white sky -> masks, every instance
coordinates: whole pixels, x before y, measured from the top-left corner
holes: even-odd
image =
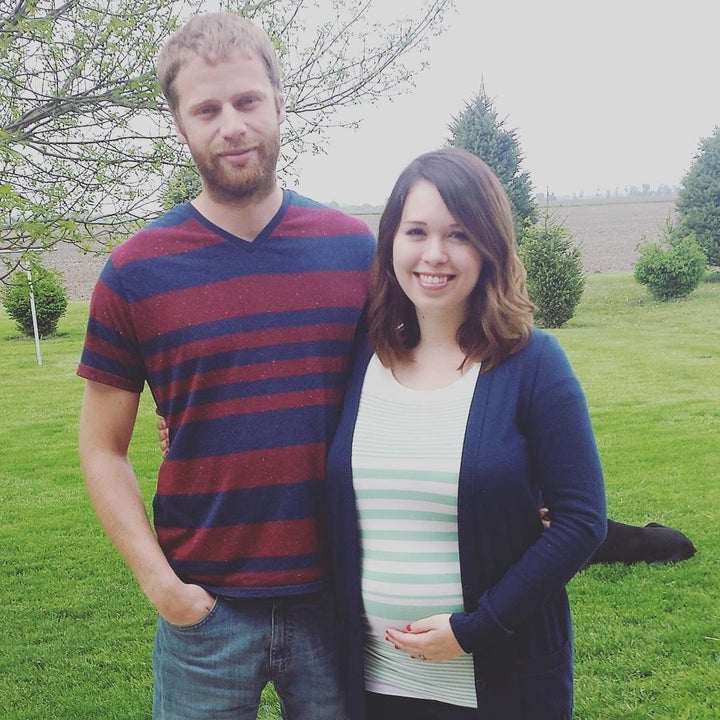
[[[701,138],[709,136],[720,122],[720,2],[714,0],[606,0],[456,0],[456,12],[450,16],[445,33],[433,41],[426,59],[430,66],[417,76],[416,87],[408,94],[362,111],[360,128],[334,130],[324,156],[304,157],[299,164],[300,192],[323,202],[383,204],[399,172],[418,154],[445,145],[449,125],[483,83],[499,114],[518,133],[525,160],[522,167],[529,172],[536,191],[567,195],[584,192],[585,196],[633,186],[677,185],[690,165]],[[393,15],[421,5],[421,1],[377,2]]]

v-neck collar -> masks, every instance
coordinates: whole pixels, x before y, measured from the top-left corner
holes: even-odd
[[[278,210],[273,217],[263,229],[258,234],[253,241],[248,241],[240,237],[235,235],[215,224],[198,211],[190,201],[187,204],[189,211],[194,218],[204,226],[214,233],[235,246],[251,253],[256,251],[260,247],[265,244],[272,235],[275,229],[282,220],[291,202],[291,193],[287,190],[283,189],[283,197],[282,202]]]

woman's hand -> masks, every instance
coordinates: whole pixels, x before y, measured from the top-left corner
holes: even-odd
[[[408,625],[404,631],[391,628],[386,629],[386,640],[394,645],[397,649],[417,659],[437,662],[449,660],[464,654],[463,650],[456,640],[449,621],[450,613],[435,615],[418,620]]]
[[[163,458],[165,458],[169,451],[169,432],[167,424],[164,418],[160,417],[157,422],[158,436],[158,441]]]

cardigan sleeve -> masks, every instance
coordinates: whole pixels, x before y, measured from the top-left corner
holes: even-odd
[[[451,624],[459,644],[467,652],[480,649],[490,640],[511,636],[520,624],[532,617],[543,604],[556,595],[584,564],[603,540],[606,530],[606,509],[602,470],[584,394],[561,347],[555,338],[544,333],[540,335],[539,351],[529,353],[530,361],[507,375],[517,387],[517,424],[527,440],[529,470],[531,484],[540,489],[544,502],[551,511],[552,524],[510,564],[500,579],[474,599],[472,611],[453,614]]]

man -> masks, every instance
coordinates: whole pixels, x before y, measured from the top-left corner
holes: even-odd
[[[188,146],[202,180],[202,193],[190,203],[179,206],[114,250],[95,288],[79,375],[87,380],[80,423],[80,454],[88,491],[100,521],[159,614],[154,655],[154,718],[255,718],[263,685],[273,680],[286,718],[316,720],[343,718],[331,599],[326,592],[326,547],[323,522],[325,445],[336,423],[354,330],[365,299],[375,241],[365,224],[279,187],[275,176],[284,111],[279,65],[272,43],[257,26],[233,14],[216,13],[194,17],[172,37],[159,56],[158,73],[181,142]],[[140,393],[146,381],[169,428],[173,447],[160,470],[153,506],[155,533],[150,525],[127,453],[135,422]]]

